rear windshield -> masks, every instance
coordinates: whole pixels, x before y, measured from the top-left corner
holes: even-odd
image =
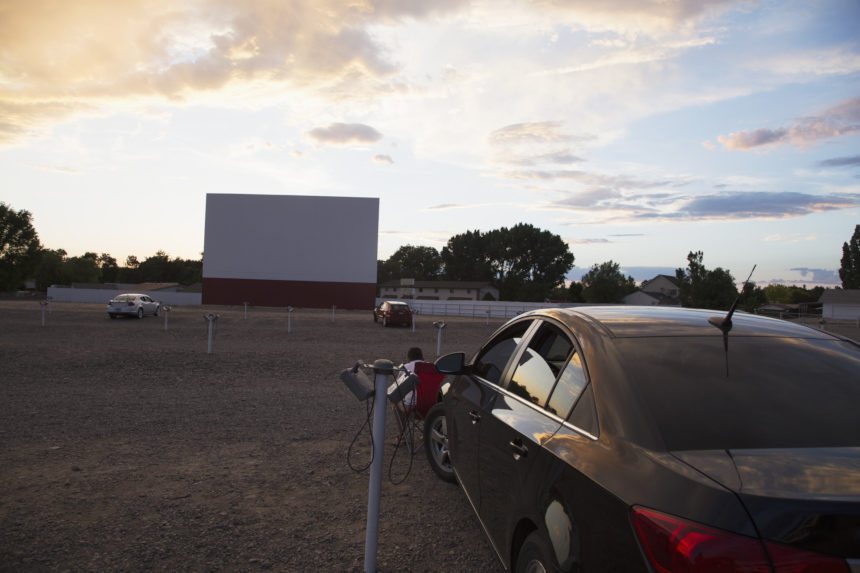
[[[629,378],[654,420],[669,450],[860,446],[860,350],[850,343],[834,340],[761,337],[730,337],[726,354],[721,337],[617,339],[616,343],[623,354]]]
[[[119,295],[113,300],[118,301],[133,301],[136,297],[132,295]]]

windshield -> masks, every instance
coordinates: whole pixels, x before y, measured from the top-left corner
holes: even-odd
[[[616,339],[629,379],[653,418],[669,450],[860,446],[860,350],[850,343],[836,340],[763,337],[730,337],[728,341],[728,361],[721,337]]]

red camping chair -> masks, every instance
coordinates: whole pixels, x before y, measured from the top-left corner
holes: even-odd
[[[395,404],[395,408],[400,431],[398,439],[405,440],[407,435],[417,430],[420,434],[422,430],[422,423],[429,410],[437,401],[439,389],[446,375],[437,371],[433,363],[423,362],[416,362],[414,372],[419,377],[419,383],[416,389],[416,399],[414,405],[407,407],[403,403]],[[408,447],[412,450],[412,444],[407,440]]]

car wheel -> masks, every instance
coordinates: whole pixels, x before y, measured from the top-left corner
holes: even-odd
[[[373,316],[374,323],[377,323],[378,321],[378,317],[376,313],[374,311]]]
[[[433,406],[429,411],[425,420],[424,431],[424,440],[425,450],[430,466],[439,478],[445,481],[453,483],[456,479],[450,457],[448,446],[448,440],[447,421],[442,403]]]
[[[160,305],[156,307],[153,315],[156,317],[160,316],[159,315],[160,309]]]
[[[552,549],[547,541],[537,531],[533,531],[525,540],[522,545],[517,559],[515,573],[560,573],[560,570],[554,564]]]
[[[138,319],[142,319],[144,315],[144,312],[142,307],[140,307],[139,309],[138,307],[137,315]]]
[[[111,319],[116,319],[117,315],[112,313],[109,313],[110,320]]]

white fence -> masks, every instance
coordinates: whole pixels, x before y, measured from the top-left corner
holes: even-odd
[[[92,289],[84,289],[50,286],[47,290],[47,295],[52,301],[63,302],[102,303],[107,304],[115,295],[131,292],[139,292],[134,290]],[[146,294],[164,304],[174,306],[198,306],[202,304],[202,293],[192,293],[161,291],[138,291],[142,294]]]
[[[405,303],[422,315],[441,316],[451,316],[508,319],[528,311],[545,308],[571,307],[584,305],[573,303],[547,303],[500,301],[464,301],[403,299]],[[384,300],[393,300],[377,298],[376,303],[377,307]]]

